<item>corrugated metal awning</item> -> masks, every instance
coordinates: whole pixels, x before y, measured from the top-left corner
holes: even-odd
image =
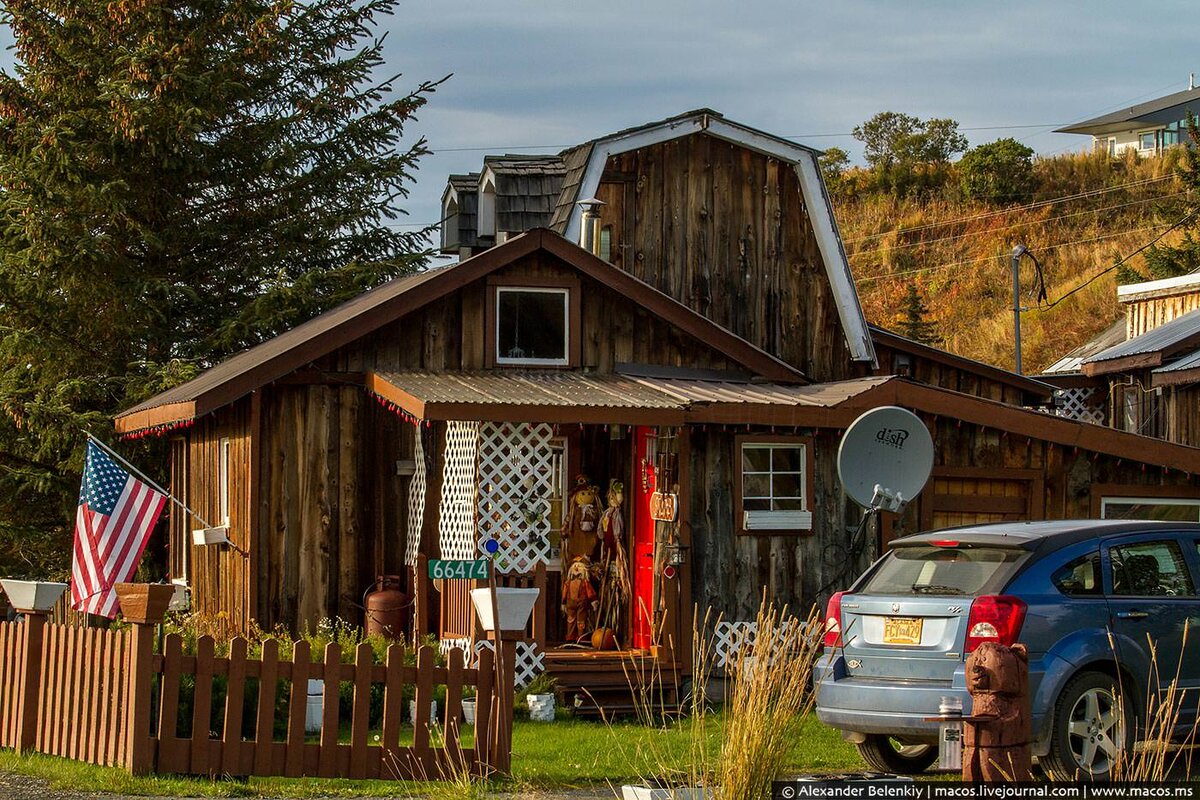
[[[686,422],[766,422],[776,424],[827,424],[824,418],[803,420],[805,410],[832,410],[887,383],[892,377],[872,377],[833,383],[800,386],[768,383],[648,377],[556,371],[492,371],[453,373],[407,372],[369,373],[366,383],[369,390],[417,418],[639,424],[682,424]]]

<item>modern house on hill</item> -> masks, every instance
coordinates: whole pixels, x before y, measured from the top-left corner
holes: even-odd
[[[465,580],[429,580],[425,560],[492,554],[500,583],[543,589],[521,652],[522,675],[550,669],[562,688],[628,692],[628,658],[657,662],[664,677],[689,671],[695,607],[724,617],[724,642],[732,629],[749,623],[763,595],[801,613],[850,581],[897,533],[989,521],[1099,516],[1125,499],[1157,494],[1200,499],[1200,450],[1045,413],[1054,387],[875,329],[864,318],[814,150],[703,109],[594,139],[555,156],[487,158],[477,174],[453,176],[446,188],[444,250],[466,256],[449,266],[397,278],[117,416],[120,434],[172,436],[171,486],[200,513],[224,521],[237,548],[193,547],[187,518],[175,513],[170,522],[171,571],[191,585],[197,606],[247,624],[303,626],[328,615],[361,620],[362,593],[381,574],[400,574],[413,604],[412,630],[436,633],[445,642],[480,639]],[[844,431],[861,413],[883,405],[899,405],[915,412],[936,442],[933,478],[906,510],[862,531],[863,511],[846,498],[835,466]],[[614,619],[617,654],[580,649],[563,614],[573,557],[614,482],[624,487],[623,504],[613,497],[606,546],[628,554],[601,571],[630,592]]]
[[[1092,136],[1094,148],[1115,156],[1133,149],[1141,155],[1156,155],[1173,146],[1187,141],[1187,114],[1200,115],[1200,88],[1195,87],[1193,78],[1188,89],[1138,104],[1057,129],[1055,133],[1072,133]]]

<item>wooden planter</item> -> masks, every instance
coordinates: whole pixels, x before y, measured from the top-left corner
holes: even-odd
[[[164,617],[175,591],[175,587],[170,584],[145,584],[117,583],[114,588],[119,600],[122,616],[129,622],[147,624],[160,622]]]

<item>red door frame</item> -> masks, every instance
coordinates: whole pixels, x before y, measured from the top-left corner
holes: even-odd
[[[650,446],[651,440],[658,438],[655,428],[640,426],[634,429],[635,442],[631,474],[634,491],[631,552],[632,556],[631,644],[634,649],[650,649],[653,643],[655,560],[655,523],[650,514],[651,495],[656,489],[655,468]]]

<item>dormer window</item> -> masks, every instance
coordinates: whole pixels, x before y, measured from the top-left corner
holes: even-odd
[[[485,367],[578,367],[581,359],[580,310],[580,284],[577,278],[563,277],[509,275],[488,277],[486,320]]]
[[[570,291],[564,288],[520,287],[495,287],[496,297],[495,361],[499,365],[565,366],[569,364],[569,321]]]

